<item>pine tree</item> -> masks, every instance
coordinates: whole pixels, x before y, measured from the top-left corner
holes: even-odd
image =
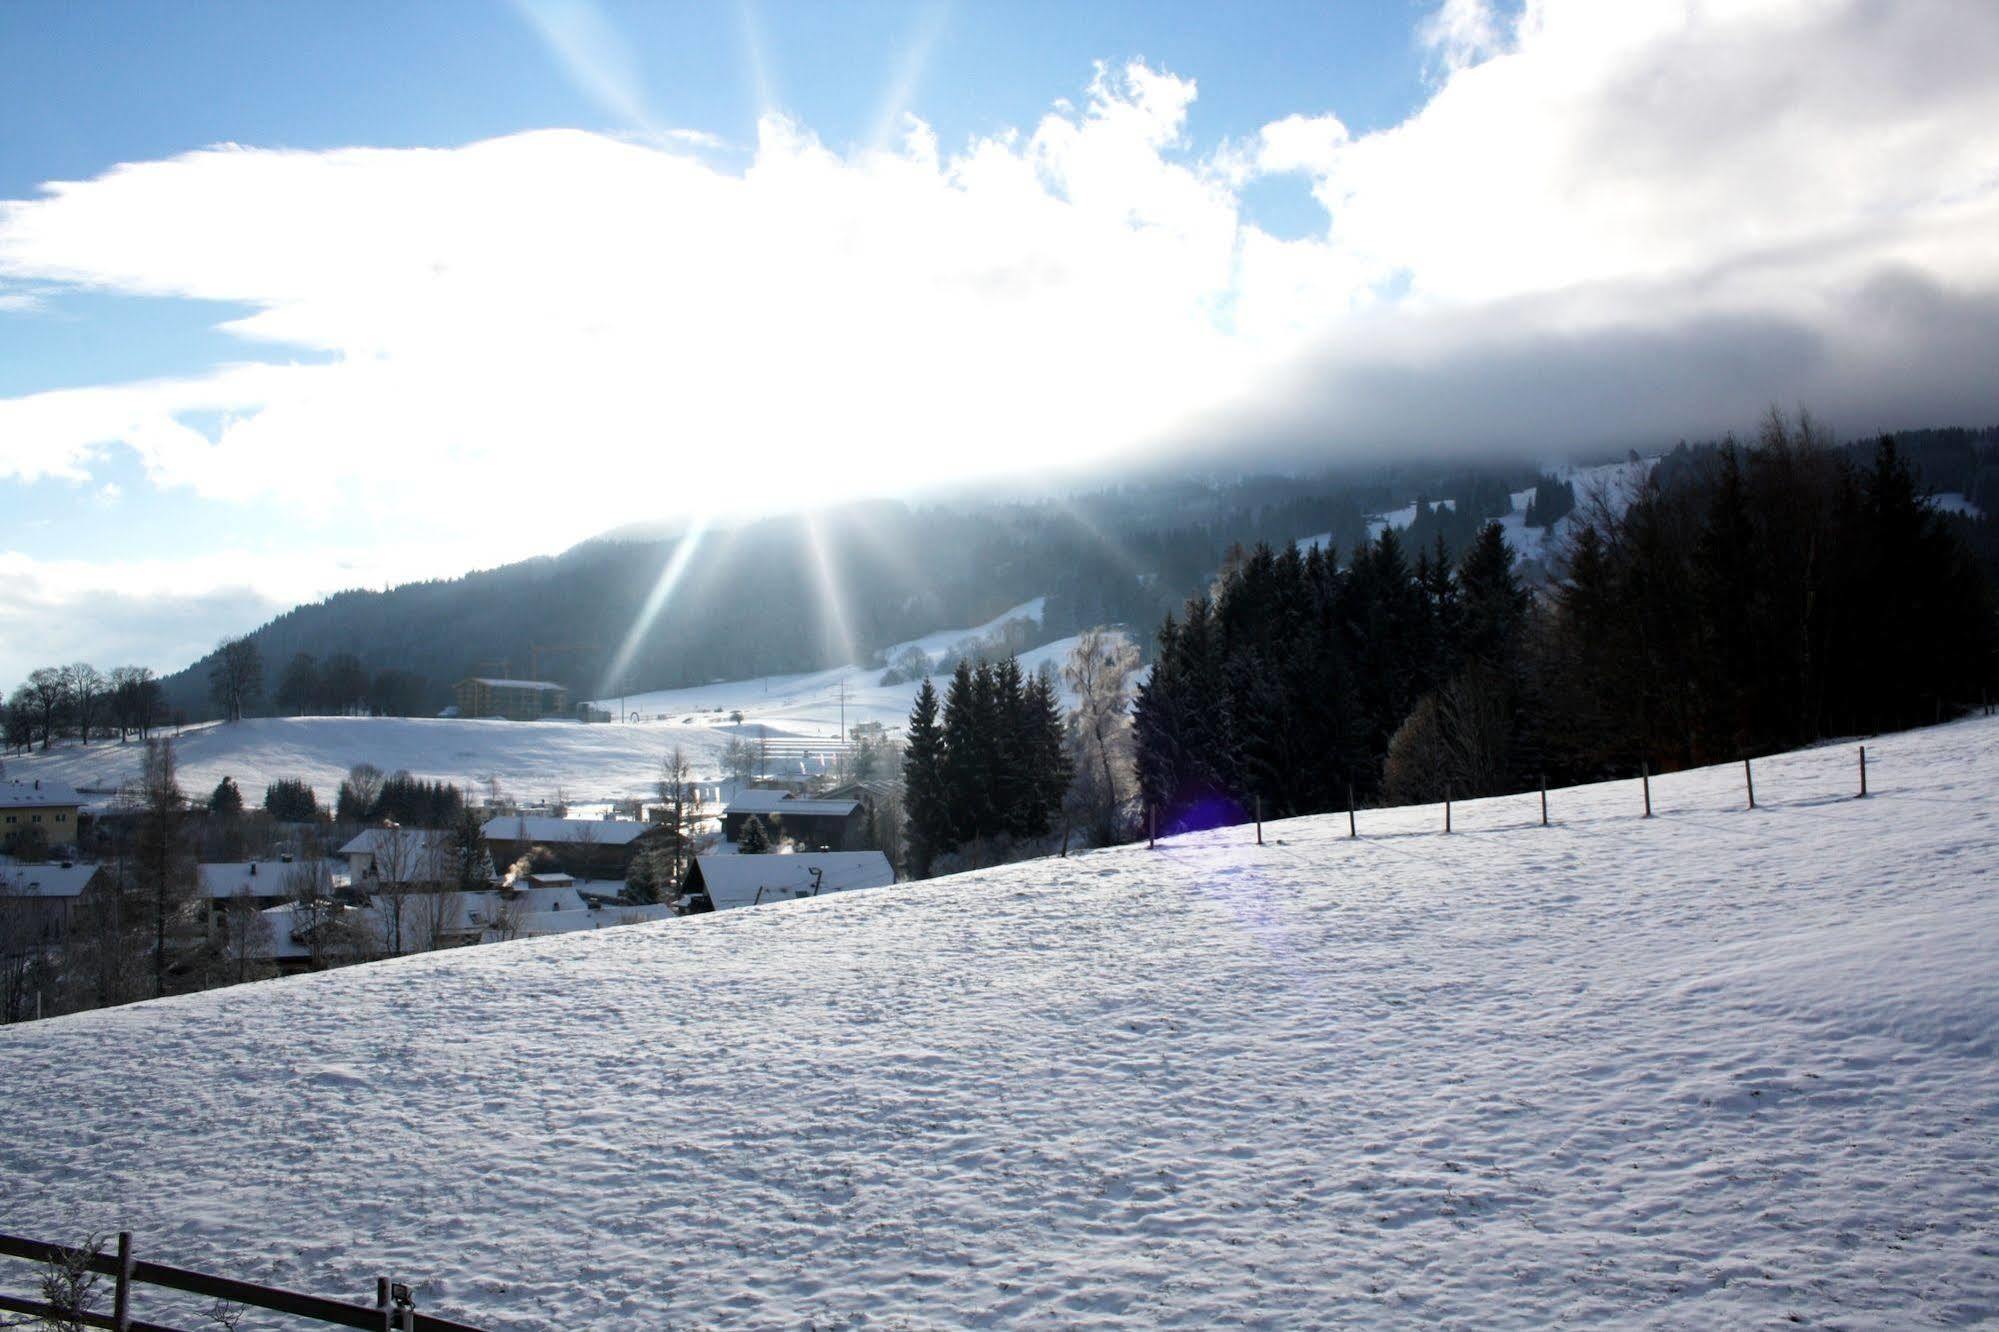
[[[240,789],[231,776],[225,776],[217,785],[208,802],[209,811],[217,816],[226,819],[233,819],[243,814],[244,804]]]
[[[739,845],[739,854],[768,854],[771,850],[771,841],[765,826],[756,816],[752,815],[744,822]]]
[[[1479,661],[1502,670],[1510,669],[1516,656],[1529,598],[1513,569],[1514,557],[1499,525],[1491,522],[1481,530],[1460,563],[1458,573],[1458,658]]]
[[[970,661],[960,660],[947,689],[942,710],[943,753],[940,768],[948,832],[948,845],[957,846],[980,837],[988,821],[987,811],[991,776],[981,730],[982,690]]]
[[[943,774],[944,738],[938,721],[939,697],[927,676],[920,687],[908,724],[903,763],[903,801],[907,832],[907,871],[914,877],[927,877],[932,860],[952,845],[949,833],[950,821]]]
[[[1072,782],[1072,764],[1066,741],[1066,728],[1051,666],[1046,664],[1027,681],[1023,709],[1033,793],[1030,835],[1045,834],[1052,826]]]

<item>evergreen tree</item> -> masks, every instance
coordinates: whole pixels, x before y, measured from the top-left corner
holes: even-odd
[[[992,778],[981,725],[984,703],[978,678],[970,661],[960,660],[945,694],[942,712],[943,753],[940,768],[945,809],[948,817],[947,845],[956,846],[978,838],[989,824],[989,796]]]
[[[914,877],[927,877],[932,860],[952,845],[948,801],[944,783],[944,740],[938,720],[938,695],[926,676],[918,692],[909,721],[903,759],[903,801],[907,830],[907,871]]]
[[[1028,679],[1024,692],[1023,712],[1027,757],[1032,786],[1032,806],[1028,831],[1031,836],[1048,833],[1070,787],[1072,766],[1066,739],[1066,728],[1051,666],[1046,664]]]
[[[767,830],[759,818],[753,815],[744,822],[739,845],[739,853],[753,855],[770,853],[772,848],[771,840]]]
[[[243,813],[244,805],[242,794],[232,777],[226,776],[216,786],[207,805],[212,814],[225,819],[235,819]]]
[[[319,816],[314,789],[298,778],[282,778],[267,786],[264,798],[264,807],[273,819],[280,822],[312,822]]]

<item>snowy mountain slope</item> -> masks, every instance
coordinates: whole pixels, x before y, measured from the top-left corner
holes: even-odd
[[[630,696],[622,702],[624,713],[644,719],[636,723],[586,725],[562,719],[531,723],[433,718],[266,718],[189,727],[177,744],[184,788],[204,796],[225,776],[233,776],[253,804],[268,783],[282,777],[304,778],[328,804],[349,767],[361,762],[479,789],[490,775],[517,798],[550,798],[560,789],[574,802],[594,802],[651,796],[662,756],[676,744],[685,750],[701,778],[718,776],[722,748],[733,735],[755,740],[838,739],[843,711],[848,726],[876,720],[894,731],[906,723],[919,683],[880,686],[881,667],[854,666],[807,674],[770,677]],[[99,741],[6,758],[6,773],[15,779],[54,778],[86,790],[108,792],[138,776],[142,747]],[[936,658],[966,639],[991,632],[1010,618],[1040,619],[1043,602],[1037,598],[986,625],[934,633],[912,643]],[[1058,670],[1077,640],[1071,636],[1019,654],[1024,669],[1034,671],[1046,661]],[[612,698],[603,704],[616,713],[622,700]]]
[[[1598,465],[1552,464],[1543,469],[1545,475],[1573,484],[1579,510],[1585,510],[1599,497],[1616,512],[1626,507],[1658,460],[1654,458]],[[1529,527],[1526,523],[1526,507],[1534,492],[1531,488],[1511,494],[1511,511],[1497,518],[1509,546],[1513,549],[1530,581],[1543,582],[1550,559],[1560,550],[1562,540],[1575,524],[1572,514],[1547,527]],[[1416,506],[1412,503],[1395,510],[1369,516],[1368,538],[1375,541],[1386,529],[1406,530],[1416,519]],[[1314,546],[1327,546],[1331,540],[1330,532],[1301,538],[1295,543],[1301,553]],[[1434,501],[1440,507],[1455,509],[1456,500],[1442,499]]]
[[[1532,796],[1460,805],[1449,837],[1435,808],[1363,813],[1357,842],[1339,816],[1268,825],[1262,849],[1242,829],[826,899],[412,959],[0,1030],[9,1127],[0,1140],[0,1229],[45,1235],[134,1227],[148,1256],[358,1296],[383,1269],[421,1275],[424,1306],[524,1328],[1373,1325],[1933,1326],[1997,1317],[1999,1050],[1999,724],[1987,720],[1870,741],[1875,796],[1854,801],[1853,749],[1842,745],[1758,762],[1759,811],[1743,809],[1739,766],[1660,778],[1644,821],[1636,781],[1554,793],[1548,830]]]

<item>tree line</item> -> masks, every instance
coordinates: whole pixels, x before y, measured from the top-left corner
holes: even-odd
[[[62,666],[37,668],[11,693],[5,705],[4,732],[8,748],[24,751],[37,742],[46,751],[58,737],[73,735],[86,745],[93,736],[124,741],[136,734],[141,740],[171,720],[160,682],[149,667],[121,666],[106,674],[86,662]]]
[[[1659,470],[1627,505],[1602,497],[1576,511],[1563,570],[1546,597],[1529,596],[1497,524],[1486,525],[1457,559],[1440,543],[1413,558],[1391,528],[1339,563],[1320,549],[1236,553],[1212,588],[1161,624],[1155,663],[1133,706],[1136,765],[1142,800],[1170,827],[1237,822],[1259,804],[1267,817],[1341,809],[1350,800],[1414,801],[1525,790],[1544,777],[1578,780],[1728,759],[1819,739],[1934,721],[1979,698],[1996,674],[1992,591],[1969,554],[1927,503],[1892,439],[1882,439],[1864,468],[1833,448],[1809,417],[1794,425],[1773,414],[1752,447],[1727,440]]]
[[[928,874],[937,858],[976,843],[1027,841],[1049,835],[1070,785],[1071,760],[1063,715],[1051,672],[1025,674],[1013,656],[995,662],[958,660],[941,702],[931,679],[924,678],[912,711],[903,753],[904,861],[909,872],[918,878]]]

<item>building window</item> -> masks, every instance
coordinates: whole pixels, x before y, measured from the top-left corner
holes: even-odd
[[[57,813],[54,817],[54,821],[59,823],[66,821],[67,815],[63,813]]]

